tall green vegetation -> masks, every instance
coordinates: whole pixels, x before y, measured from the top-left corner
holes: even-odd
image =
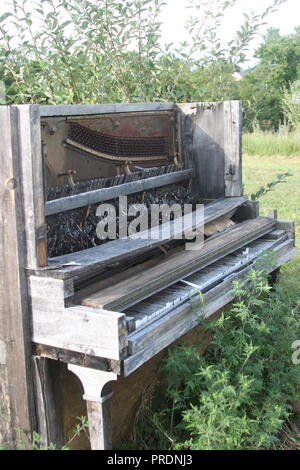
[[[243,155],[276,156],[300,156],[300,144],[299,131],[295,131],[291,132],[287,129],[283,134],[280,130],[276,132],[258,130],[254,133],[245,133],[243,136]]]
[[[298,80],[291,85],[290,89],[284,89],[283,92],[282,102],[283,112],[288,122],[293,130],[300,132],[300,80]]]
[[[292,88],[295,81],[300,78],[300,27],[297,27],[294,33],[284,36],[280,35],[279,29],[269,29],[264,38],[264,41],[256,51],[255,56],[259,61],[258,65],[251,69],[239,84],[239,95],[244,104],[245,126],[250,132],[256,129],[258,126],[263,129],[273,129],[277,130],[280,125],[286,119],[293,125],[291,113],[287,108],[292,104],[292,99],[288,99],[293,92]]]
[[[115,0],[42,0],[32,3],[27,0],[10,0],[10,10],[0,18],[0,35],[1,59],[4,69],[4,80],[15,80],[17,94],[8,93],[8,102],[71,103],[83,103],[124,102],[191,99],[205,99],[210,94],[212,99],[230,98],[231,74],[245,58],[245,53],[250,42],[267,16],[286,0],[271,0],[263,15],[245,15],[245,21],[229,43],[223,44],[220,38],[220,28],[224,14],[236,4],[238,0],[186,0],[187,7],[193,7],[192,13],[186,24],[189,40],[179,45],[167,44],[163,46],[159,16],[164,4],[163,0],[127,0],[122,2]],[[193,91],[188,91],[191,83]]]
[[[284,87],[281,91],[281,95],[278,97],[281,106],[280,111],[283,116],[284,122],[279,122],[276,130],[275,124],[272,130],[262,130],[265,121],[259,122],[257,118],[252,125],[255,132],[248,134],[245,133],[243,137],[243,149],[245,154],[267,156],[275,155],[290,156],[300,156],[300,81],[298,80],[288,87]],[[249,119],[249,115],[246,109],[245,114]]]

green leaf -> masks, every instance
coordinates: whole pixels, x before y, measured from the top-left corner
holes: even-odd
[[[10,16],[12,16],[12,14],[8,12],[4,13],[4,14],[0,16],[0,23],[1,23]]]

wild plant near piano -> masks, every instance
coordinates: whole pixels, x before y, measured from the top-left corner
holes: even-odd
[[[250,449],[275,448],[278,441],[278,434],[283,424],[292,414],[291,403],[297,396],[297,386],[300,382],[300,367],[292,362],[292,343],[300,337],[299,316],[296,307],[299,303],[299,293],[287,297],[283,287],[277,287],[276,291],[272,293],[263,269],[259,271],[251,270],[245,282],[236,282],[234,288],[236,299],[231,309],[221,316],[218,320],[205,325],[207,334],[213,334],[214,338],[207,350],[205,356],[201,356],[196,347],[183,344],[169,351],[168,358],[163,361],[162,371],[167,375],[165,389],[159,390],[152,402],[152,408],[146,407],[143,418],[138,425],[136,444],[144,448],[209,450],[230,449]],[[262,266],[270,261],[270,256],[263,259]]]
[[[33,431],[29,444],[28,442],[28,438],[24,432],[21,428],[16,428],[15,431],[17,436],[16,449],[14,450],[32,450],[36,451],[41,450],[70,450],[70,444],[83,433],[87,433],[89,425],[85,416],[78,416],[76,425],[73,431],[73,435],[71,436],[67,443],[60,448],[57,447],[55,443],[51,442],[48,446],[44,446],[40,435],[37,431]],[[0,445],[0,450],[13,450],[9,447],[9,443],[5,443]],[[1,416],[0,420],[3,419]]]
[[[287,172],[283,173],[279,173],[276,177],[277,179],[267,184],[267,187],[261,186],[257,192],[252,194],[251,195],[251,200],[255,200],[273,190],[274,187],[279,184],[282,183],[286,184],[287,183],[286,178],[292,176],[292,175],[289,169]]]

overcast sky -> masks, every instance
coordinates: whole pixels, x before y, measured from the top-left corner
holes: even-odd
[[[185,10],[186,0],[165,0],[167,4],[164,8],[161,17],[163,23],[162,28],[163,36],[166,42],[183,42],[186,38],[184,27],[185,20],[189,15],[191,10]],[[300,26],[300,0],[287,0],[284,4],[279,7],[279,11],[271,15],[267,18],[268,26],[264,27],[261,32],[252,43],[252,47],[249,51],[249,59],[253,54],[254,50],[261,41],[261,36],[269,26],[279,28],[282,34],[288,34],[292,32],[296,26]],[[243,22],[243,13],[247,13],[251,9],[258,13],[262,12],[271,2],[271,0],[238,0],[236,6],[229,11],[223,21],[222,34],[223,41],[231,40],[235,32]],[[0,0],[0,14],[6,11],[6,0]],[[252,65],[252,61],[247,65]]]
[[[185,11],[184,6],[186,2],[183,0],[166,0],[167,5],[164,7],[164,11],[162,15],[164,35],[169,39],[175,41],[184,36],[184,19],[190,10]],[[267,18],[270,26],[280,28],[281,34],[287,34],[293,31],[294,27],[300,25],[300,0],[288,0],[278,8],[278,12],[274,13]],[[249,13],[250,9],[259,13],[265,10],[272,0],[238,0],[236,6],[231,9],[229,14],[227,14],[224,20],[224,37],[229,36],[231,32],[234,32],[243,21],[243,13]]]

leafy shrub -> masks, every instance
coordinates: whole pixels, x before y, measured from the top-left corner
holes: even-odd
[[[160,101],[168,101],[190,96],[190,84],[194,89],[193,95],[204,98],[203,91],[208,98],[212,89],[218,89],[217,96],[223,100],[233,82],[232,74],[245,59],[249,44],[271,13],[287,0],[269,0],[263,12],[259,15],[252,11],[246,15],[243,23],[227,44],[222,41],[222,16],[236,5],[237,0],[190,0],[186,2],[187,9],[192,7],[191,14],[185,24],[187,40],[182,43],[164,45],[160,16],[165,4],[164,0],[127,0],[122,2],[115,0],[37,0],[33,3],[26,0],[9,0],[6,12],[0,15],[0,74],[8,89],[7,102],[24,103],[30,102],[43,104]],[[188,71],[198,69],[200,73],[196,84],[192,84],[194,73],[189,79],[187,86],[183,86],[182,80]],[[207,71],[202,77],[201,71],[204,66]]]
[[[299,337],[300,331],[295,304],[299,305],[300,295],[286,297],[284,291],[278,287],[274,293],[268,283],[265,271],[252,269],[244,282],[238,281],[234,283],[234,291],[236,299],[231,309],[217,320],[205,325],[207,334],[214,334],[204,357],[200,354],[195,346],[182,344],[174,349],[170,349],[168,357],[164,360],[162,368],[166,378],[165,387],[159,390],[150,407],[145,408],[143,418],[138,426],[136,444],[142,448],[207,450],[230,449],[250,449],[273,448],[278,440],[278,434],[284,422],[291,413],[291,403],[297,394],[297,386],[300,382],[300,367],[292,364],[291,358],[292,354],[291,345]],[[265,257],[262,261],[262,266],[267,262]]]

